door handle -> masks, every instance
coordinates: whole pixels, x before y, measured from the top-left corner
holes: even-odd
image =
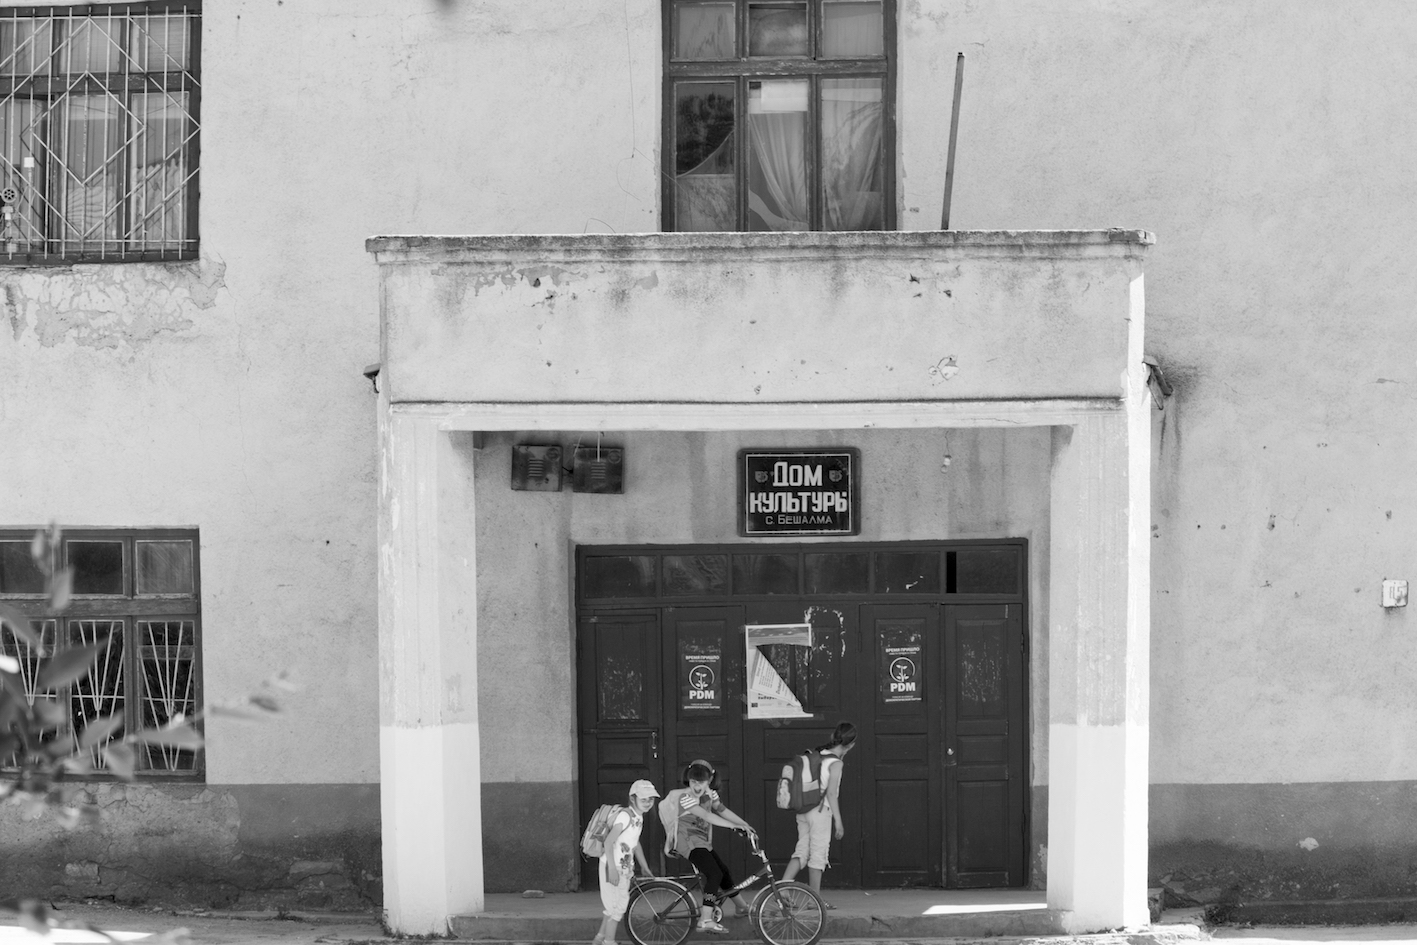
[[[658,759],[659,755],[659,739],[658,732],[656,731],[650,733],[650,746],[652,759]]]
[[[946,756],[944,764],[947,768],[956,766],[958,762],[953,748],[947,748]]]

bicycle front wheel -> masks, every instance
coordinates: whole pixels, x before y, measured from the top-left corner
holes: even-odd
[[[636,945],[680,945],[687,940],[695,925],[695,904],[683,886],[668,880],[652,880],[638,885],[632,894],[624,918],[625,929]]]
[[[825,910],[822,900],[809,886],[796,882],[785,882],[764,888],[755,899],[750,913],[752,923],[757,934],[766,945],[816,945],[824,934],[826,925]]]

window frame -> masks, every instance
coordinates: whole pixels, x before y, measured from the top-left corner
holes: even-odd
[[[687,81],[734,83],[734,174],[736,189],[737,228],[726,232],[748,232],[748,163],[747,124],[748,86],[751,81],[805,78],[809,81],[807,163],[809,191],[809,226],[805,232],[823,231],[825,197],[821,176],[822,135],[820,101],[822,79],[880,79],[882,83],[882,231],[892,231],[898,227],[896,110],[897,40],[897,0],[882,0],[883,58],[821,58],[823,20],[822,5],[832,0],[804,0],[808,10],[809,55],[802,57],[748,57],[748,5],[792,5],[768,0],[723,0],[734,4],[737,58],[720,60],[689,60],[674,58],[677,9],[681,0],[661,0],[663,70],[661,132],[661,231],[676,232],[676,85]]]
[[[58,649],[70,646],[71,622],[89,620],[121,622],[123,635],[122,670],[125,732],[135,732],[141,725],[147,680],[142,673],[142,648],[138,633],[138,622],[149,619],[192,621],[192,664],[193,712],[200,712],[205,704],[203,679],[200,544],[198,528],[76,528],[63,530],[58,565],[66,565],[71,541],[123,541],[123,594],[73,594],[63,612],[49,615],[46,593],[0,593],[0,599],[34,621],[56,620],[55,639]],[[190,541],[192,548],[192,592],[188,594],[137,594],[137,542],[148,541]],[[206,782],[206,750],[196,749],[191,769],[177,770],[147,767],[146,749],[139,745],[134,775],[140,780],[190,782]],[[2,528],[0,541],[19,541],[28,546],[37,529]],[[117,777],[100,768],[79,778],[91,780],[113,780]],[[66,700],[73,699],[72,687],[62,687],[56,695]],[[0,777],[12,777],[16,768],[0,766]],[[199,722],[196,726],[199,732],[205,727]]]
[[[202,0],[142,0],[138,2],[42,6],[0,7],[0,21],[18,21],[30,17],[86,19],[117,15],[185,14],[189,20],[187,62],[183,69],[158,73],[125,71],[98,74],[83,72],[58,72],[57,61],[62,41],[54,34],[49,55],[53,68],[41,76],[0,76],[0,103],[8,103],[13,96],[51,102],[59,95],[117,91],[132,93],[181,92],[187,96],[187,117],[190,122],[190,139],[181,147],[189,178],[183,186],[183,232],[172,246],[154,249],[63,248],[70,241],[63,236],[62,214],[54,208],[56,198],[44,166],[35,171],[45,238],[32,243],[17,242],[17,252],[9,252],[10,221],[0,219],[0,267],[70,265],[77,263],[170,262],[198,259],[200,242],[199,217],[201,128]],[[134,191],[130,184],[118,198],[116,239],[86,241],[105,243],[134,243],[129,205]],[[131,162],[132,136],[121,132],[124,178]],[[44,149],[58,153],[47,144],[63,131],[44,131]],[[7,184],[4,168],[0,166],[0,188]],[[71,161],[66,154],[56,166],[63,167]],[[44,247],[39,251],[23,251],[27,247]],[[120,116],[120,129],[128,127]]]

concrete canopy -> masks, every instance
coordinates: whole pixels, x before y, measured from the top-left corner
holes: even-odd
[[[1048,900],[1069,933],[1146,924],[1149,577],[1149,398],[1142,356],[1144,231],[1029,232],[710,234],[501,237],[382,237],[368,241],[381,276],[380,701],[385,900],[391,927],[405,933],[445,933],[449,915],[483,907],[477,647],[478,632],[477,543],[466,528],[442,528],[448,509],[459,509],[465,527],[473,507],[472,478],[459,473],[448,435],[460,431],[689,431],[1052,427],[1048,612]]]

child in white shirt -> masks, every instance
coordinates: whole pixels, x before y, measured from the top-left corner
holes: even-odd
[[[659,794],[650,781],[642,779],[632,785],[629,792],[629,806],[616,813],[598,863],[599,884],[604,916],[600,929],[593,939],[594,945],[615,945],[616,928],[626,912],[636,859],[646,875],[652,875],[639,841],[645,813],[649,811]]]

